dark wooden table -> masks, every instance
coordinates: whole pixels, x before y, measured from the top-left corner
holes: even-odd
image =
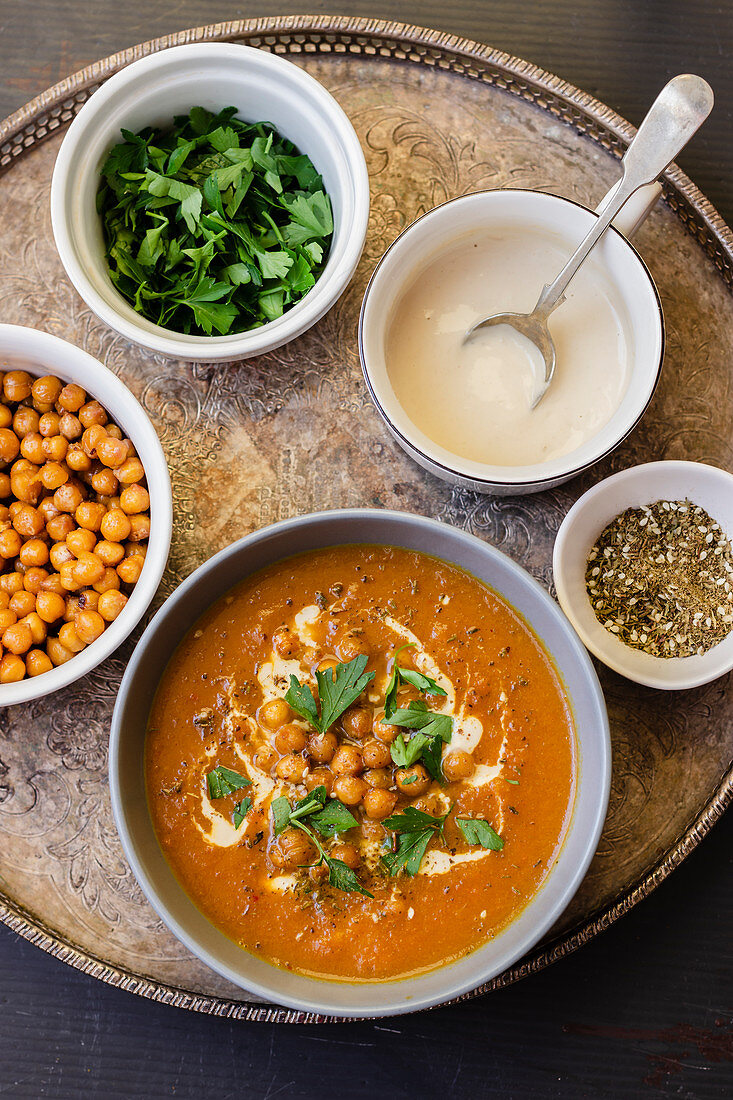
[[[81,1096],[198,1098],[321,1097],[333,1092],[345,1097],[614,1097],[665,1096],[703,1098],[733,1095],[733,1016],[731,938],[733,819],[729,816],[654,895],[582,951],[537,976],[487,998],[417,1016],[374,1023],[295,1027],[248,1024],[204,1017],[150,1003],[81,975],[0,927],[0,1097],[62,1100]],[[397,2],[226,3],[219,0],[37,0],[31,5],[0,0],[0,116],[4,116],[56,80],[98,58],[145,39],[206,22],[271,14],[336,11],[409,21],[474,38],[533,61],[584,88],[637,123],[660,86],[677,71],[696,71],[707,77],[717,93],[716,112],[679,161],[729,222],[733,222],[733,68],[733,4],[702,0],[492,0]]]

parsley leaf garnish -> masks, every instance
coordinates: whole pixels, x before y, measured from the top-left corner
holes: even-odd
[[[273,800],[271,804],[274,834],[278,837],[288,826],[300,829],[308,836],[318,851],[319,857],[314,867],[324,862],[328,868],[330,885],[344,892],[356,892],[368,897],[374,897],[361,884],[355,873],[342,861],[328,855],[316,834],[330,838],[345,832],[359,824],[345,805],[337,799],[329,799],[325,786],[319,786],[292,807],[286,797],[282,796]]]
[[[206,776],[209,799],[216,799],[225,797],[244,787],[251,785],[251,780],[237,772],[219,764]]]
[[[184,333],[207,335],[248,331],[284,314],[314,286],[327,258],[333,232],[332,206],[313,163],[267,123],[247,123],[236,117],[236,109],[230,106],[215,114],[198,106],[166,128],[146,128],[135,134],[126,129],[103,163],[97,196],[111,281],[136,311],[154,323]]]
[[[441,767],[442,757],[442,743],[451,741],[453,721],[450,716],[428,711],[425,703],[421,701],[412,701],[406,709],[395,710],[389,720],[390,724],[412,729],[416,731],[407,741],[402,733],[398,735],[390,748],[392,760],[400,767],[408,767],[421,760],[433,779],[442,784],[445,782]]]
[[[447,743],[451,740],[453,724],[453,720],[450,716],[429,711],[424,703],[420,701],[414,701],[409,704],[408,708],[395,710],[389,720],[389,724],[395,725],[405,728],[420,730],[427,736],[436,736]]]
[[[383,827],[399,835],[397,851],[382,856],[381,863],[392,877],[402,871],[411,876],[416,875],[431,839],[438,834],[442,835],[444,823],[451,809],[445,815],[434,817],[408,805],[403,813],[394,815],[383,821]]]
[[[389,722],[396,709],[396,700],[397,690],[401,683],[406,683],[415,687],[420,691],[444,696],[447,694],[444,689],[439,686],[434,679],[420,672],[398,666],[397,659],[400,652],[407,648],[413,647],[416,643],[406,643],[395,651],[392,670],[385,694],[385,720]]]
[[[367,662],[367,656],[362,654],[347,663],[338,663],[335,668],[316,671],[316,677],[320,701],[320,715],[311,690],[307,684],[301,684],[297,677],[291,674],[289,689],[284,697],[293,710],[313,725],[319,733],[326,732],[337,719],[358,697],[369,683],[374,679],[375,672],[364,672]]]
[[[457,818],[456,823],[468,844],[477,845],[489,850],[498,851],[502,850],[504,846],[504,840],[485,819],[475,818]]]
[[[251,797],[247,796],[235,805],[233,815],[233,822],[236,829],[239,829],[243,822],[253,803]]]

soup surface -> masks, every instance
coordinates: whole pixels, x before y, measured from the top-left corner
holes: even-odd
[[[503,233],[484,231],[458,241],[425,266],[399,300],[386,337],[385,354],[388,375],[400,404],[413,423],[438,445],[467,460],[500,466],[542,463],[566,455],[592,438],[610,419],[621,403],[630,375],[628,323],[619,294],[599,264],[589,258],[570,285],[565,303],[550,316],[549,328],[555,344],[557,361],[553,383],[536,409],[530,408],[534,387],[533,363],[539,364],[539,377],[545,372],[538,348],[508,325],[484,328],[464,343],[466,330],[491,313],[532,311],[544,285],[551,283],[576,245],[555,235],[528,227],[508,227]]]
[[[559,850],[570,813],[574,788],[575,737],[567,699],[545,651],[521,618],[493,592],[469,574],[426,555],[398,548],[352,545],[317,551],[283,561],[248,578],[222,598],[192,627],[169,663],[152,708],[145,753],[149,807],[161,847],[184,888],[208,918],[241,946],[280,966],[310,975],[353,980],[385,980],[427,970],[469,952],[484,943],[518,914],[542,884]]]

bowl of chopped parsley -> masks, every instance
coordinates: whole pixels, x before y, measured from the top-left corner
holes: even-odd
[[[168,356],[202,361],[235,360],[268,352],[305,332],[329,310],[348,285],[361,255],[369,212],[368,176],[362,150],[351,123],[331,95],[302,69],[270,53],[236,44],[202,43],[154,53],[121,70],[94,93],[73,121],[59,151],[52,182],[51,210],[56,245],[68,276],[85,302],[101,319],[125,337]]]

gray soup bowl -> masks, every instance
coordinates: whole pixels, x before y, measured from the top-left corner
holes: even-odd
[[[336,1016],[383,1016],[424,1009],[463,995],[500,974],[537,943],[559,917],[577,889],[594,854],[605,817],[609,793],[611,752],[607,714],[602,692],[589,657],[563,613],[545,591],[525,570],[482,540],[439,522],[411,514],[377,510],[343,510],[308,515],[267,527],[221,551],[193,573],[164,604],[143,634],[124,676],[113,715],[109,764],[112,805],[123,848],[145,895],[169,928],[193,953],[233,984],[258,996],[298,1010]],[[369,983],[350,983],[309,978],[280,969],[248,953],[216,929],[182,889],[158,845],[147,806],[144,777],[144,746],[148,717],[158,684],[172,654],[196,618],[236,583],[269,564],[301,552],[350,543],[391,545],[424,552],[459,566],[491,587],[525,619],[550,655],[567,692],[575,721],[577,769],[575,797],[567,834],[543,886],[517,918],[489,942],[458,961],[413,978]]]

